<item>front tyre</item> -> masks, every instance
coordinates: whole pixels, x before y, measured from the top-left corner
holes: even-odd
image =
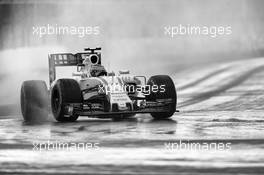
[[[79,116],[77,115],[66,115],[65,112],[65,105],[71,103],[82,103],[83,101],[82,93],[80,88],[78,82],[73,79],[59,79],[56,83],[52,89],[51,94],[51,106],[53,115],[56,120],[62,122],[73,122],[77,120]]]
[[[173,115],[176,110],[177,100],[177,95],[175,86],[173,80],[167,75],[158,75],[150,77],[150,78],[147,83],[150,87],[153,87],[153,85],[160,87],[162,86],[164,89],[164,91],[153,92],[152,90],[151,90],[149,95],[146,96],[146,100],[149,101],[155,101],[159,99],[171,99],[172,101],[172,102],[169,107],[169,112],[151,113],[151,116],[155,119],[165,119],[169,118]]]

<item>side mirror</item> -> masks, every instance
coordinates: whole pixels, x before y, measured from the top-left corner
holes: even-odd
[[[119,73],[119,75],[129,74],[130,73],[129,70],[120,70]]]

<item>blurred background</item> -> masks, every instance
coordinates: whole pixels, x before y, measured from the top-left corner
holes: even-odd
[[[200,65],[208,66],[212,62],[219,62],[237,59],[247,59],[263,56],[264,52],[264,13],[263,9],[264,1],[260,0],[174,0],[161,1],[157,0],[82,0],[66,1],[36,0],[9,0],[0,0],[0,116],[18,113],[20,85],[24,79],[41,79],[48,80],[48,73],[47,54],[57,52],[73,52],[82,51],[84,47],[102,47],[102,61],[109,70],[129,69],[134,74],[152,75],[157,74],[166,74],[173,75],[182,70],[194,68]],[[224,35],[214,38],[203,35],[178,35],[173,38],[164,35],[164,26],[176,26],[180,24],[184,25],[209,26],[232,26],[232,35]],[[47,24],[69,26],[100,26],[100,35],[87,35],[82,38],[75,35],[47,35],[40,37],[33,35],[33,26],[46,26]]]

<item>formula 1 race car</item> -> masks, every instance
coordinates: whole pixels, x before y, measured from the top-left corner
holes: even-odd
[[[118,76],[113,72],[107,72],[105,68],[101,64],[101,48],[92,49],[87,47],[84,52],[74,54],[70,53],[49,54],[49,80],[50,86],[49,91],[45,82],[46,81],[36,80],[24,81],[21,90],[21,109],[23,117],[25,121],[37,121],[41,118],[48,116],[50,107],[55,120],[62,122],[71,122],[76,121],[79,116],[84,116],[102,118],[116,118],[130,117],[138,113],[150,113],[153,118],[158,119],[165,119],[171,117],[176,110],[177,96],[175,87],[171,78],[166,75],[158,75],[150,77],[147,81],[145,76],[134,76],[129,74],[129,71],[119,71]],[[72,73],[72,78],[56,79],[56,67],[60,66],[75,66],[77,71]]]

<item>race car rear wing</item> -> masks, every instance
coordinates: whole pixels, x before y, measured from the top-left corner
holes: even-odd
[[[74,54],[70,53],[64,53],[50,54],[48,55],[49,63],[49,76],[50,86],[52,83],[56,78],[56,67],[63,66],[82,66],[83,64],[83,60],[82,55],[90,55],[95,54],[98,56],[99,60],[97,64],[101,64],[101,53],[96,51],[100,51],[102,49],[100,48],[84,48],[85,52],[78,53]]]
[[[56,78],[56,67],[61,66],[76,66],[82,64],[82,59],[71,53],[60,53],[58,54],[51,54],[48,56],[49,62],[49,77],[50,85]]]

